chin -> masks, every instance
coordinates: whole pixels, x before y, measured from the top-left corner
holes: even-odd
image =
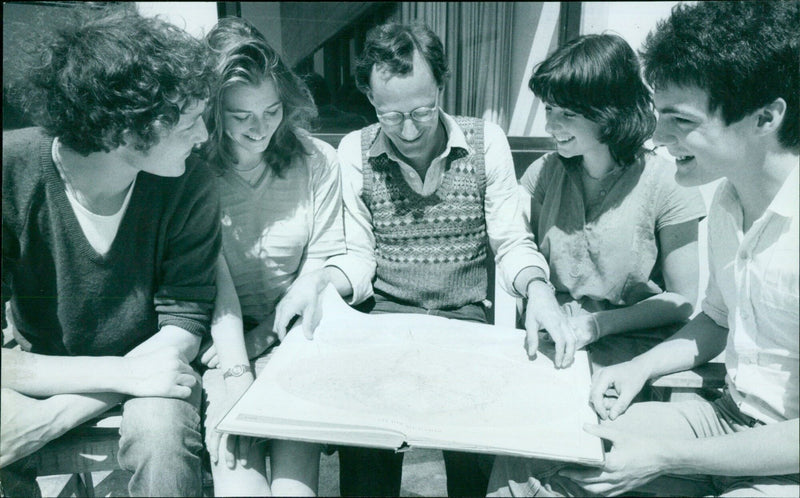
[[[153,173],[158,176],[170,178],[174,178],[182,176],[186,170],[185,163],[181,163],[180,165],[175,165],[174,167],[162,169]]]
[[[681,187],[695,187],[710,183],[718,179],[703,174],[702,167],[697,164],[696,160],[686,165],[678,165],[675,174],[675,180]]]

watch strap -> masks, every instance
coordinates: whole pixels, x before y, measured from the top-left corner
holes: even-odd
[[[227,369],[223,374],[223,379],[226,379],[230,377],[238,377],[243,375],[244,373],[253,371],[249,365],[243,364],[239,364]]]

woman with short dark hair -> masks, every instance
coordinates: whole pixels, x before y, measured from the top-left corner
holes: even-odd
[[[675,165],[643,146],[652,134],[656,123],[650,91],[641,79],[638,59],[626,41],[614,34],[581,36],[562,47],[535,68],[528,86],[545,103],[546,129],[555,139],[557,152],[543,156],[529,167],[520,182],[532,199],[530,225],[548,262],[559,302],[568,316],[580,347],[588,347],[594,366],[604,366],[629,359],[668,337],[690,317],[697,297],[698,277],[697,222],[705,216],[704,204],[698,190],[679,187],[674,180]]]

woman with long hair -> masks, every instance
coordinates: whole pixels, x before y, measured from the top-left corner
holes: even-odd
[[[258,369],[266,363],[270,349],[283,337],[290,317],[304,312],[295,299],[286,298],[293,288],[303,296],[317,296],[326,258],[345,252],[341,207],[341,178],[335,150],[328,144],[312,137],[305,131],[317,112],[308,88],[285,64],[257,30],[242,18],[223,18],[205,38],[215,56],[216,84],[210,99],[207,118],[210,135],[204,154],[209,166],[218,172],[224,254],[219,263],[218,293],[212,331],[213,345],[200,359],[210,367],[202,378],[207,398],[206,435],[216,496],[239,495],[311,495],[317,492],[320,448],[317,444],[278,440],[267,441],[219,433],[213,428],[226,411],[253,381]],[[269,446],[271,484],[267,479],[265,458]]]

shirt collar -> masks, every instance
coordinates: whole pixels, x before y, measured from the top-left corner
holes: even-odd
[[[444,125],[447,138],[446,148],[441,156],[448,156],[453,148],[458,148],[463,149],[468,155],[474,152],[467,143],[465,135],[452,116],[440,110],[440,119]],[[388,138],[384,132],[380,130],[376,139],[368,151],[367,156],[371,158],[386,154],[395,161],[396,158]]]
[[[798,215],[800,208],[799,192],[800,188],[798,183],[800,180],[800,166],[794,168],[785,180],[783,184],[767,209],[781,216],[788,218]]]

